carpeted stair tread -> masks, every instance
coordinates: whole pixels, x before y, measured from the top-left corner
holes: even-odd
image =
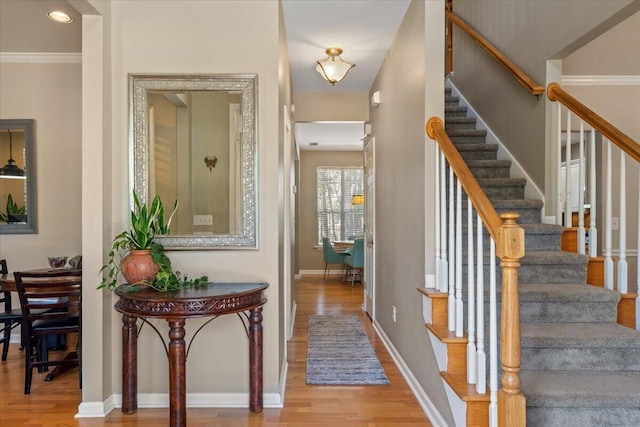
[[[465,162],[469,168],[501,168],[510,167],[512,163],[511,160],[471,160],[466,162]]]
[[[640,349],[640,332],[616,323],[554,323],[552,328],[548,323],[522,323],[521,328],[522,347],[542,347],[555,348],[559,347],[586,348],[600,347],[611,349],[615,348],[634,349]]]
[[[482,129],[450,129],[452,130],[447,130],[446,132],[451,139],[451,137],[462,136],[486,136],[487,132],[486,130]]]
[[[521,388],[527,399],[527,407],[569,407],[592,408],[608,408],[631,407],[640,408],[640,372],[623,371],[619,372],[563,371],[524,371],[520,373],[522,384]]]

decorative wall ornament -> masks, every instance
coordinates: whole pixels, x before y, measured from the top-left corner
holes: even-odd
[[[209,169],[211,172],[216,165],[218,160],[216,156],[206,156],[204,159],[204,161],[206,165]]]

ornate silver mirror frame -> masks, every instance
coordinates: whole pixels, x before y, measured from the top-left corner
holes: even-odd
[[[241,114],[239,168],[239,192],[241,199],[241,211],[238,227],[233,234],[181,235],[170,235],[160,236],[155,239],[167,249],[257,249],[257,113],[257,76],[244,74],[234,75],[221,75],[187,74],[173,75],[129,74],[129,92],[130,114],[129,121],[130,161],[133,189],[143,203],[149,200],[149,135],[148,96],[150,92],[224,91],[241,94],[240,112]],[[163,200],[166,209],[170,209],[174,200]]]

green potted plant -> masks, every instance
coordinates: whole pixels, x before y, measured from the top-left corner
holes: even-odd
[[[107,288],[111,290],[117,287],[119,274],[123,275],[128,284],[133,287],[148,286],[161,291],[175,291],[184,287],[197,286],[207,283],[208,279],[205,275],[197,279],[189,280],[185,275],[184,279],[179,271],[174,272],[171,266],[171,262],[164,252],[163,246],[153,241],[157,235],[169,234],[171,221],[178,208],[178,200],[175,201],[172,212],[165,222],[165,211],[161,200],[157,194],[149,207],[141,203],[134,190],[133,194],[134,208],[131,212],[131,220],[129,229],[122,232],[114,238],[109,256],[108,263],[102,267],[101,273],[106,272],[98,288]]]
[[[0,213],[0,221],[7,222],[7,223],[14,222],[26,222],[26,210],[24,206],[18,207],[14,201],[11,193],[9,193],[7,197],[6,209],[6,213]]]

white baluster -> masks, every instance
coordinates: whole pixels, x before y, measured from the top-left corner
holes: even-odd
[[[557,141],[556,150],[557,160],[556,164],[557,172],[556,184],[557,188],[556,205],[556,224],[561,226],[562,222],[562,208],[563,194],[561,190],[561,156],[562,124],[562,109],[560,103],[556,103],[558,115],[557,120]]]
[[[476,391],[479,393],[486,393],[486,356],[484,347],[485,336],[484,331],[485,327],[484,316],[484,261],[483,238],[483,224],[479,213],[477,216],[477,263],[476,275],[477,279],[477,358],[477,376]]]
[[[440,152],[441,161],[440,163],[442,166],[440,170],[440,188],[439,197],[441,197],[440,210],[441,224],[440,222],[441,246],[441,260],[442,264],[441,271],[442,275],[439,286],[441,292],[447,292],[448,286],[448,272],[447,247],[447,216],[446,181],[446,161],[444,153]]]
[[[612,238],[612,175],[611,142],[607,139],[607,160],[605,173],[606,177],[605,216],[605,260],[604,264],[605,272],[605,288],[609,289],[613,289],[613,266],[611,242]]]
[[[448,215],[449,233],[448,237],[449,243],[448,254],[449,252],[448,275],[448,331],[455,331],[455,270],[454,271],[455,263],[454,251],[455,247],[455,216],[455,203],[454,180],[456,179],[454,175],[453,170],[450,165],[449,172],[449,211]]]
[[[475,306],[474,259],[474,244],[473,221],[473,208],[470,197],[468,198],[467,205],[468,214],[467,217],[467,225],[468,229],[467,238],[467,252],[468,292],[468,334],[467,357],[467,382],[470,384],[476,384],[476,357],[475,334]]]
[[[590,194],[589,198],[590,206],[590,217],[589,240],[590,257],[598,257],[598,234],[596,224],[597,201],[596,198],[596,151],[595,130],[591,128],[590,147],[590,175],[589,186]]]
[[[620,190],[619,195],[620,199],[619,228],[619,247],[618,273],[617,277],[618,281],[617,288],[619,293],[624,294],[628,293],[628,268],[626,256],[626,156],[624,151],[620,149]]]
[[[498,394],[498,345],[497,320],[498,312],[497,314],[496,289],[496,269],[495,242],[491,238],[490,245],[490,302],[489,306],[490,314],[489,348],[490,358],[490,394],[489,417],[491,427],[497,427],[498,423],[497,392]]]
[[[567,122],[566,133],[565,156],[565,199],[564,222],[564,226],[567,228],[572,227],[572,217],[571,194],[571,122],[571,111],[567,108]]]
[[[435,195],[436,193],[435,202],[435,231],[436,229],[435,238],[435,274],[436,280],[434,286],[437,290],[440,290],[440,285],[442,278],[441,245],[441,230],[440,226],[441,222],[440,197],[440,150],[438,145],[436,143],[436,150],[437,152],[434,160],[435,164]]]
[[[580,119],[579,142],[579,175],[578,198],[579,202],[578,215],[578,227],[577,234],[578,253],[585,254],[585,239],[584,216],[584,190],[585,186],[584,143],[584,121]]]
[[[636,274],[637,282],[636,293],[640,292],[640,170],[638,176],[638,195],[637,193],[638,201],[638,210],[637,227],[638,233],[636,246],[637,250],[636,256],[637,262]],[[636,316],[636,329],[640,330],[640,316]],[[640,301],[636,298],[636,313],[640,312]]]
[[[461,182],[457,179],[456,202],[456,258],[455,262],[456,266],[455,270],[456,276],[456,290],[455,288],[456,296],[456,322],[455,329],[457,337],[462,337],[464,333],[463,328],[464,327],[463,320],[462,280],[462,200],[462,191]]]

